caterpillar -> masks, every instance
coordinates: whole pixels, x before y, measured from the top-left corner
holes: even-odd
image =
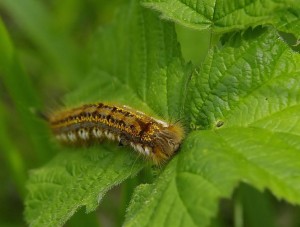
[[[67,110],[55,112],[51,114],[47,117],[51,130],[59,142],[69,145],[80,145],[89,144],[95,142],[100,142],[105,139],[113,141],[117,141],[120,146],[124,145],[131,147],[140,154],[149,159],[156,165],[166,162],[178,149],[184,137],[184,130],[180,124],[170,124],[162,120],[157,119],[147,115],[141,111],[135,110],[127,106],[119,106],[102,103],[96,103],[94,104],[88,104],[75,108]]]

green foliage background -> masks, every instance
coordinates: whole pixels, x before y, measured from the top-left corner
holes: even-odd
[[[141,1],[68,1],[1,0],[0,5],[0,52],[1,97],[0,112],[0,143],[2,170],[0,174],[1,226],[22,226],[26,223],[32,226],[100,226],[234,226],[299,226],[300,178],[300,57],[297,42],[300,32],[300,8],[296,1],[281,0],[213,1],[151,0]],[[59,108],[60,102],[69,107],[97,101],[113,102],[128,105],[171,122],[179,119],[184,123],[187,134],[179,152],[167,165],[161,168],[153,168],[127,148],[119,148],[112,143],[78,149],[61,147],[52,140],[47,124],[36,116],[35,111]]]

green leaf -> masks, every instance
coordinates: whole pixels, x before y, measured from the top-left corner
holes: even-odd
[[[275,23],[275,27],[280,31],[293,34],[295,35],[297,40],[299,40],[300,38],[300,9],[295,8],[297,9],[289,9],[286,11],[281,13],[280,17],[277,17],[277,23]]]
[[[167,167],[161,176],[152,184],[139,186],[135,192],[127,213],[125,226],[208,226],[211,218],[217,213],[217,202],[219,198],[228,198],[239,182],[245,182],[260,190],[268,189],[278,198],[282,198],[294,204],[300,204],[300,98],[300,83],[299,68],[300,55],[291,51],[273,29],[258,29],[240,34],[233,35],[225,45],[211,50],[201,69],[193,75],[192,81],[189,85],[188,99],[186,109],[186,116],[190,117],[191,127],[197,129],[207,129],[192,132],[186,138],[179,153]]]
[[[187,114],[190,118],[189,122],[192,128],[213,128],[217,127],[218,122],[224,122],[225,127],[257,125],[261,121],[265,122],[279,115],[290,115],[289,120],[295,113],[299,100],[300,77],[298,75],[299,70],[298,63],[300,59],[298,53],[293,53],[287,45],[281,41],[278,35],[275,31],[263,32],[263,29],[258,28],[254,30],[249,29],[242,37],[238,34],[232,38],[225,46],[211,50],[199,72],[196,72],[193,78],[193,84],[190,88],[190,93],[187,110]],[[293,130],[286,125],[287,130]],[[269,127],[273,127],[269,123]]]
[[[256,0],[246,0],[242,1],[238,0],[227,1],[223,0],[214,1],[208,0],[199,1],[195,0],[188,1],[180,0],[143,0],[143,5],[158,11],[162,13],[162,18],[173,21],[187,27],[200,30],[206,29],[210,28],[214,33],[223,33],[239,29],[245,29],[251,26],[252,27],[259,25],[272,24],[276,25],[278,21],[278,16],[283,15],[286,10],[293,6],[298,7],[295,0],[277,0],[279,1],[269,0],[264,1]],[[290,15],[288,20],[292,20]]]
[[[236,182],[237,178],[237,171],[235,161],[230,159],[225,152],[228,148],[224,148],[221,143],[216,143],[213,133],[209,131],[200,131],[188,136],[180,152],[167,167],[163,174],[157,180],[153,185],[141,185],[135,192],[127,213],[125,226],[146,226],[154,224],[156,226],[207,226],[211,217],[216,213],[218,206],[218,199],[221,197],[228,197]]]
[[[155,13],[140,7],[136,1],[132,1],[129,7],[123,7],[114,24],[101,30],[96,37],[96,46],[93,58],[93,67],[88,77],[78,81],[78,89],[68,94],[65,99],[66,106],[76,106],[86,103],[103,101],[129,105],[142,111],[162,117],[167,120],[175,116],[175,119],[183,113],[183,108],[186,97],[181,95],[191,74],[191,65],[185,65],[182,59],[173,24],[161,22]],[[62,225],[82,206],[86,206],[88,212],[94,210],[100,201],[101,197],[111,188],[127,178],[136,174],[148,162],[139,160],[138,156],[129,155],[127,149],[110,146],[98,145],[98,148],[81,148],[82,152],[76,151],[63,153],[46,166],[33,172],[28,183],[29,195],[26,199],[26,219],[29,224],[35,226],[49,225],[53,226]],[[175,86],[177,90],[173,90]]]
[[[168,119],[175,114],[179,114],[180,105],[169,109],[167,104],[177,99],[180,94],[174,94],[173,89],[170,85],[175,82],[180,90],[187,79],[184,64],[182,61],[180,50],[173,24],[160,21],[156,14],[148,10],[137,7],[138,3],[132,0],[130,10],[122,9],[123,14],[119,14],[118,19],[113,28],[108,28],[100,31],[96,41],[97,45],[93,59],[94,65],[99,67],[94,72],[94,78],[101,77],[99,70],[107,72],[105,79],[101,83],[103,85],[98,97],[103,100],[109,100],[128,105],[147,112]],[[176,74],[173,73],[174,67],[176,67]]]
[[[86,206],[86,211],[89,212],[95,210],[102,198],[109,189],[123,181],[128,177],[136,175],[144,164],[135,160],[124,148],[120,149],[112,146],[101,146],[101,148],[97,147],[87,148],[82,151],[65,152],[59,155],[43,168],[32,171],[28,185],[28,189],[29,193],[26,202],[26,208],[25,215],[31,226],[61,226],[82,206]]]

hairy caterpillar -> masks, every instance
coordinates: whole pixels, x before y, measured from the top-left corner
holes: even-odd
[[[118,106],[100,103],[90,104],[64,111],[54,113],[47,117],[52,131],[58,140],[65,144],[74,144],[78,145],[87,144],[105,139],[116,141],[121,145],[125,145],[130,146],[139,153],[152,160],[154,164],[158,165],[163,163],[171,157],[178,148],[184,136],[184,129],[178,124],[169,124],[165,122],[146,115],[142,112],[138,111],[126,106]]]

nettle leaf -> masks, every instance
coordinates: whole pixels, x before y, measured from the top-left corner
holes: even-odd
[[[250,26],[254,26],[266,24],[272,24],[277,25],[280,17],[285,17],[285,11],[289,10],[289,8],[298,7],[295,0],[268,0],[264,1],[256,0],[233,0],[229,1],[223,0],[204,0],[200,1],[196,0],[187,1],[183,0],[143,0],[143,5],[158,11],[162,13],[162,18],[173,21],[187,27],[199,30],[211,28],[214,33],[223,33],[239,29],[244,29]],[[293,19],[293,15],[291,14],[286,17],[287,24],[281,23],[281,29],[285,30],[285,26],[290,27],[290,23]]]
[[[293,34],[295,35],[297,40],[299,40],[300,38],[300,9],[294,8],[290,9],[289,9],[279,14],[279,17],[275,17],[277,18],[277,22],[275,22],[275,27],[280,31]]]
[[[183,112],[183,104],[186,97],[181,95],[191,74],[190,65],[185,65],[182,59],[173,24],[160,21],[157,15],[149,10],[140,7],[137,1],[132,1],[130,5],[122,9],[114,24],[101,30],[97,36],[95,53],[93,57],[93,69],[89,76],[83,78],[78,82],[78,89],[68,94],[64,101],[70,107],[86,103],[103,101],[129,105],[147,113],[152,113],[168,120],[172,117],[178,118]],[[62,226],[81,206],[86,206],[88,212],[95,210],[101,199],[108,190],[126,179],[137,174],[141,168],[148,164],[145,160],[141,160],[128,149],[111,144],[90,147],[74,148],[69,149],[61,147],[56,149],[62,150],[58,156],[46,166],[31,172],[27,187],[29,192],[25,202],[25,214],[27,222],[32,226]],[[176,88],[176,92],[172,89]]]
[[[258,28],[257,29],[234,35],[223,46],[213,48],[209,53],[199,72],[195,72],[189,85],[188,96],[185,109],[185,116],[189,118],[190,127],[196,130],[187,136],[178,155],[169,163],[166,169],[153,184],[138,186],[128,209],[125,226],[208,226],[211,218],[217,213],[219,198],[229,197],[236,186],[241,182],[245,182],[261,190],[269,189],[277,198],[282,198],[294,204],[300,204],[300,59],[300,55],[291,51],[274,30]]]
[[[180,94],[172,92],[174,87],[170,88],[170,84],[174,83],[177,87],[179,91],[186,80],[185,74],[189,67],[184,65],[181,58],[181,54],[173,23],[163,23],[158,16],[149,10],[140,7],[138,1],[131,1],[131,6],[129,10],[119,15],[117,22],[114,27],[99,31],[95,53],[93,57],[96,68],[92,74],[96,77],[100,70],[107,73],[106,82],[102,82],[104,86],[99,89],[98,93],[103,93],[99,97],[105,100],[110,99],[136,108],[159,116],[168,119],[179,113],[180,106],[173,105],[171,109],[167,104],[175,100],[181,100]],[[119,91],[120,87],[128,91],[123,93]],[[170,72],[175,68],[176,73]]]
[[[83,151],[72,151],[60,154],[53,160],[45,166],[39,169],[32,171],[30,177],[28,184],[28,195],[26,199],[26,208],[25,213],[27,221],[33,226],[62,226],[80,207],[85,206],[87,212],[94,211],[107,191],[129,177],[136,175],[143,165],[141,162],[135,162],[133,157],[129,151],[112,146],[107,146],[103,145],[99,147],[84,148]]]
[[[264,119],[280,111],[298,104],[299,100],[299,88],[300,84],[296,83],[299,79],[298,70],[299,54],[293,53],[287,45],[283,42],[275,31],[270,30],[266,32],[262,29],[258,28],[254,30],[250,29],[241,36],[238,34],[232,38],[228,37],[229,41],[221,48],[215,47],[208,55],[203,66],[194,76],[188,100],[187,114],[190,118],[189,122],[192,128],[215,128],[219,122],[224,122],[225,127],[238,126],[248,126],[259,120]]]

